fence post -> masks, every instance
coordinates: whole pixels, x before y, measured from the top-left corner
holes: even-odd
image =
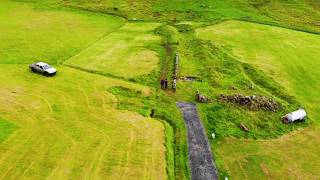
[[[175,60],[174,70],[174,74],[172,87],[175,91],[177,87],[178,70],[179,62],[179,57],[178,53],[176,53]]]

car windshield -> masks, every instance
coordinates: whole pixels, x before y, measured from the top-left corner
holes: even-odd
[[[44,64],[43,69],[48,69],[52,67],[49,65],[45,65]]]

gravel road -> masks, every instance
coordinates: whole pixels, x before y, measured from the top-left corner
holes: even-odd
[[[216,168],[213,161],[213,157],[211,151],[207,136],[206,135],[205,130],[200,120],[197,110],[196,105],[192,103],[186,103],[180,102],[176,104],[180,109],[183,114],[185,122],[187,127],[188,135],[188,147],[190,164],[192,179],[195,180],[214,180],[218,179],[217,172]]]

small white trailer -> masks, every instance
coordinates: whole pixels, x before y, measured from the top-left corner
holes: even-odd
[[[306,111],[304,109],[300,109],[300,110],[295,111],[288,114],[282,117],[283,124],[284,123],[291,123],[297,121],[301,121],[305,119],[307,115]]]

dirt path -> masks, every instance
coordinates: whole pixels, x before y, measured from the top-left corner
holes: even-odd
[[[191,103],[184,103],[180,102],[176,104],[180,109],[183,114],[187,128],[188,134],[188,147],[190,164],[192,179],[195,180],[214,180],[218,179],[217,171],[213,162],[213,157],[211,153],[210,146],[206,135],[205,130],[201,122],[195,105]]]

